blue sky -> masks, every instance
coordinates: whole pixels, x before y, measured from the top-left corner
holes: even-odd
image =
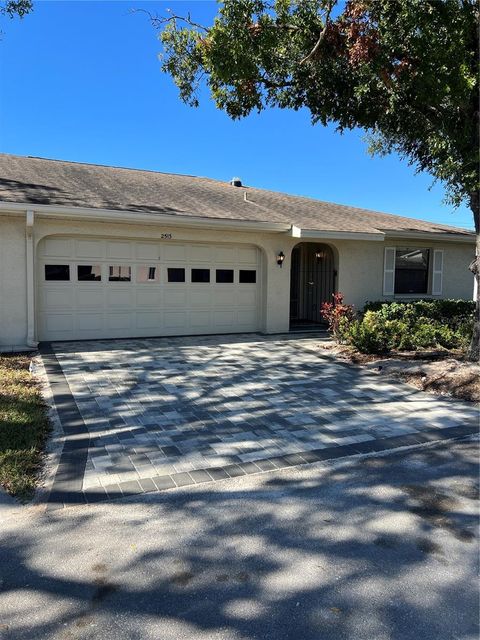
[[[456,211],[442,203],[444,192],[439,184],[429,190],[433,180],[427,175],[415,176],[412,168],[394,156],[372,159],[366,152],[361,132],[350,132],[340,136],[332,128],[312,127],[307,111],[293,112],[274,110],[233,122],[205,97],[197,110],[183,105],[170,78],[161,73],[158,57],[161,47],[146,16],[130,10],[143,7],[152,13],[164,13],[167,7],[184,14],[190,11],[194,19],[208,24],[216,10],[216,2],[147,2],[140,0],[126,0],[122,2],[35,2],[34,12],[21,20],[1,20],[3,35],[0,44],[0,151],[4,152],[205,176],[227,181],[233,176],[240,176],[245,184],[464,227],[471,227],[471,213],[465,206]]]

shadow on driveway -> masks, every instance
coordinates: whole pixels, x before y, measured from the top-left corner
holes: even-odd
[[[304,468],[199,486],[191,490],[149,494],[107,504],[57,511],[26,521],[10,522],[4,527],[0,611],[5,639],[25,640],[92,638],[190,640],[220,639],[325,640],[472,639],[478,637],[477,556],[478,446],[466,441],[331,466]]]

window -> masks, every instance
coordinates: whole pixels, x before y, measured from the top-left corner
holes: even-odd
[[[158,270],[156,266],[141,265],[137,267],[137,282],[142,283],[154,282],[158,281]]]
[[[168,278],[168,282],[185,282],[185,269],[183,268],[168,268],[167,270]]]
[[[430,250],[423,248],[396,248],[395,253],[395,283],[394,290],[395,294],[426,294],[428,290],[428,278]]]
[[[114,282],[131,282],[131,266],[109,266],[109,281]]]
[[[239,273],[239,282],[242,283],[256,283],[256,271],[254,270],[240,270]]]
[[[216,283],[233,283],[234,279],[234,273],[233,269],[217,269],[216,272]]]
[[[69,265],[45,265],[45,280],[50,281],[70,281],[70,270]]]
[[[77,281],[101,281],[101,269],[100,265],[77,265]]]
[[[210,283],[210,269],[191,269],[191,278],[192,283]]]

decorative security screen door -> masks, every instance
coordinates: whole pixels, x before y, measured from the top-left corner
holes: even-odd
[[[291,265],[291,321],[298,322],[318,323],[323,321],[320,314],[321,303],[331,301],[335,288],[335,273],[333,251],[326,245],[319,245],[308,243],[302,243],[293,249]]]

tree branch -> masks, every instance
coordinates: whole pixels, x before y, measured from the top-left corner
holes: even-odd
[[[206,33],[208,33],[209,29],[203,25],[202,25],[191,20],[190,13],[187,14],[187,16],[182,16],[171,13],[170,8],[166,11],[172,15],[161,17],[157,15],[153,15],[148,11],[144,9],[132,9],[132,13],[133,12],[143,13],[147,15],[152,25],[155,29],[159,29],[165,24],[172,22],[181,21],[188,25],[202,30]]]
[[[277,82],[277,81],[270,80],[262,76],[260,77],[260,81],[264,86],[265,88],[270,89],[280,89],[290,87],[294,84],[290,81]]]
[[[299,64],[302,65],[311,60],[315,56],[321,45],[325,37],[330,21],[330,15],[334,5],[336,4],[336,0],[330,0],[325,17],[325,23],[323,28],[319,35],[318,39],[315,45],[308,55],[301,60]]]

